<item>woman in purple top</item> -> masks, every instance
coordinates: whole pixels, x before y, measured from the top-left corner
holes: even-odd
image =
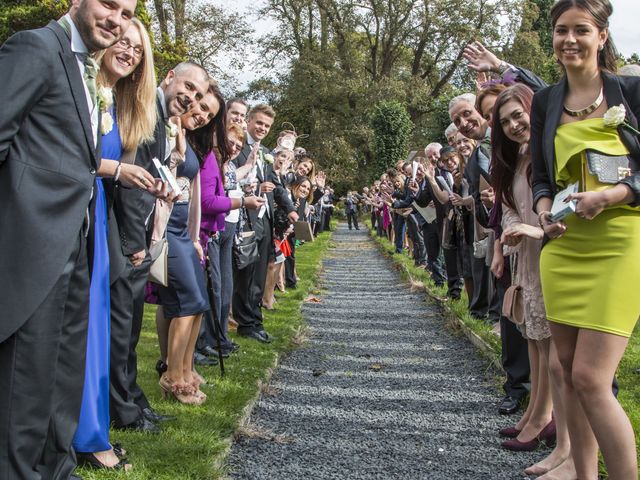
[[[227,338],[229,313],[233,288],[232,250],[237,231],[235,217],[239,214],[231,211],[241,209],[258,209],[264,204],[264,199],[253,195],[245,197],[238,187],[238,181],[249,173],[255,162],[254,151],[244,166],[236,170],[231,167],[230,161],[240,153],[244,140],[244,133],[236,124],[231,124],[227,128],[225,141],[229,155],[222,155],[218,148],[205,157],[201,173],[201,218],[200,241],[210,261],[209,274],[213,296],[213,304],[210,312],[205,313],[205,327],[199,343],[199,350],[212,349],[218,345],[215,339],[215,325],[221,325],[221,353],[226,356],[238,347]],[[229,195],[233,191],[238,193]]]

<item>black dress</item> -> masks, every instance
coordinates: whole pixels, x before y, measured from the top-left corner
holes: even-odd
[[[176,176],[183,193],[178,201],[174,204],[167,228],[167,238],[169,250],[168,257],[168,269],[169,283],[168,287],[160,286],[159,291],[159,298],[166,318],[171,318],[195,315],[209,310],[209,305],[205,282],[204,271],[199,259],[188,230],[188,222],[190,191],[190,187],[199,170],[199,163],[197,157],[191,148],[187,146],[185,162],[178,166]]]

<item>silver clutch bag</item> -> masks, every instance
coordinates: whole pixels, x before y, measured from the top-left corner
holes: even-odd
[[[600,183],[611,184],[616,184],[625,178],[631,175],[629,159],[627,156],[617,156],[604,154],[594,150],[586,150],[587,167],[590,174],[597,177]]]

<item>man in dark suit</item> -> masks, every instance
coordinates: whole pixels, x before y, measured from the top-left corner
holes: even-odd
[[[471,312],[477,316],[492,310],[501,323],[502,361],[507,377],[504,388],[506,394],[499,408],[500,413],[506,414],[515,413],[522,399],[527,392],[524,385],[529,379],[529,366],[527,344],[514,324],[501,315],[501,307],[507,285],[505,275],[502,282],[496,284],[482,258],[472,260],[472,269],[474,284],[474,298],[470,305]],[[476,218],[482,226],[488,227],[490,211],[487,207],[491,193],[485,190],[481,193],[480,182],[481,176],[490,186],[489,166],[491,154],[490,131],[488,123],[475,108],[475,94],[463,94],[451,100],[449,110],[452,121],[463,135],[477,141],[478,145],[469,158],[464,174],[470,186],[470,193],[474,197]]]
[[[96,173],[100,164],[98,139],[99,110],[95,93],[95,64],[87,55],[113,45],[128,28],[136,5],[136,0],[113,0],[107,4],[96,0],[74,2],[67,16],[38,30],[20,32],[9,39],[0,50],[0,70],[3,74],[0,102],[4,111],[0,117],[0,217],[0,310],[0,365],[0,479],[68,479],[76,466],[70,445],[77,426],[83,389],[89,293],[88,231],[91,224],[90,205]]]
[[[122,255],[128,258],[126,267],[111,287],[112,321],[111,339],[110,404],[111,417],[116,427],[156,433],[158,431],[153,422],[164,419],[152,409],[143,392],[137,383],[137,360],[136,349],[141,331],[144,308],[144,288],[148,277],[150,265],[149,246],[156,197],[145,191],[120,187],[114,193],[114,210],[119,229]],[[163,162],[171,155],[166,132],[170,129],[169,118],[187,113],[204,95],[209,87],[209,74],[199,65],[191,62],[184,62],[170,70],[158,89],[157,98],[158,119],[153,142],[140,145],[135,156],[135,163],[144,168],[155,176],[159,175],[151,159],[156,158]]]
[[[239,168],[245,164],[253,149],[256,149],[257,160],[254,169],[256,186],[255,194],[266,196],[266,204],[261,210],[248,210],[249,223],[248,227],[254,230],[258,244],[259,257],[257,261],[241,270],[234,269],[234,288],[232,303],[234,318],[238,324],[237,330],[238,334],[265,343],[271,342],[271,338],[263,327],[263,319],[260,305],[264,291],[269,261],[275,254],[273,239],[273,220],[276,202],[279,207],[285,209],[291,223],[297,222],[298,216],[285,190],[280,184],[271,164],[264,161],[264,156],[270,151],[259,143],[268,135],[276,114],[270,106],[258,103],[249,113],[247,123],[247,137],[242,150],[234,162]]]
[[[421,172],[422,179],[418,181],[419,193],[416,193],[416,202],[419,206],[424,208],[428,206],[435,208],[436,212],[436,219],[430,223],[425,221],[422,227],[422,232],[425,245],[427,270],[431,273],[431,277],[437,286],[442,286],[447,279],[444,267],[442,263],[441,248],[441,238],[442,223],[444,219],[444,207],[435,197],[430,183],[426,176],[426,171]],[[429,143],[425,149],[425,153],[427,160],[434,170],[436,176],[441,174],[438,169],[440,154],[441,144],[437,143]]]
[[[345,212],[347,217],[349,230],[353,229],[352,228],[352,224],[356,230],[359,230],[358,220],[357,199],[351,191],[347,193],[345,201]]]

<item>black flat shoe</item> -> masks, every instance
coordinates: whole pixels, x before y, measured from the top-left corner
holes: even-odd
[[[164,415],[159,413],[150,407],[148,407],[141,410],[144,417],[148,420],[153,423],[157,423],[171,421],[176,420],[177,417],[168,415]],[[115,444],[114,447],[115,450]]]
[[[264,336],[261,332],[254,330],[252,330],[248,332],[238,333],[241,336],[246,338],[250,338],[258,341],[262,343],[271,343],[271,338],[267,336]]]
[[[498,408],[499,413],[503,415],[510,415],[515,413],[519,410],[520,406],[520,400],[510,396],[505,396]]]
[[[86,468],[87,467],[94,469],[107,470],[125,470],[126,466],[129,465],[126,458],[120,458],[118,463],[113,466],[108,466],[104,464],[97,459],[93,453],[76,453],[78,465]]]
[[[139,432],[153,434],[160,434],[160,428],[152,422],[142,415],[140,418],[133,422],[129,424],[119,427],[113,427],[120,430],[126,430]]]
[[[198,352],[194,352],[194,362],[196,365],[203,366],[214,366],[218,364],[218,360],[214,358],[210,357],[208,357]]]

